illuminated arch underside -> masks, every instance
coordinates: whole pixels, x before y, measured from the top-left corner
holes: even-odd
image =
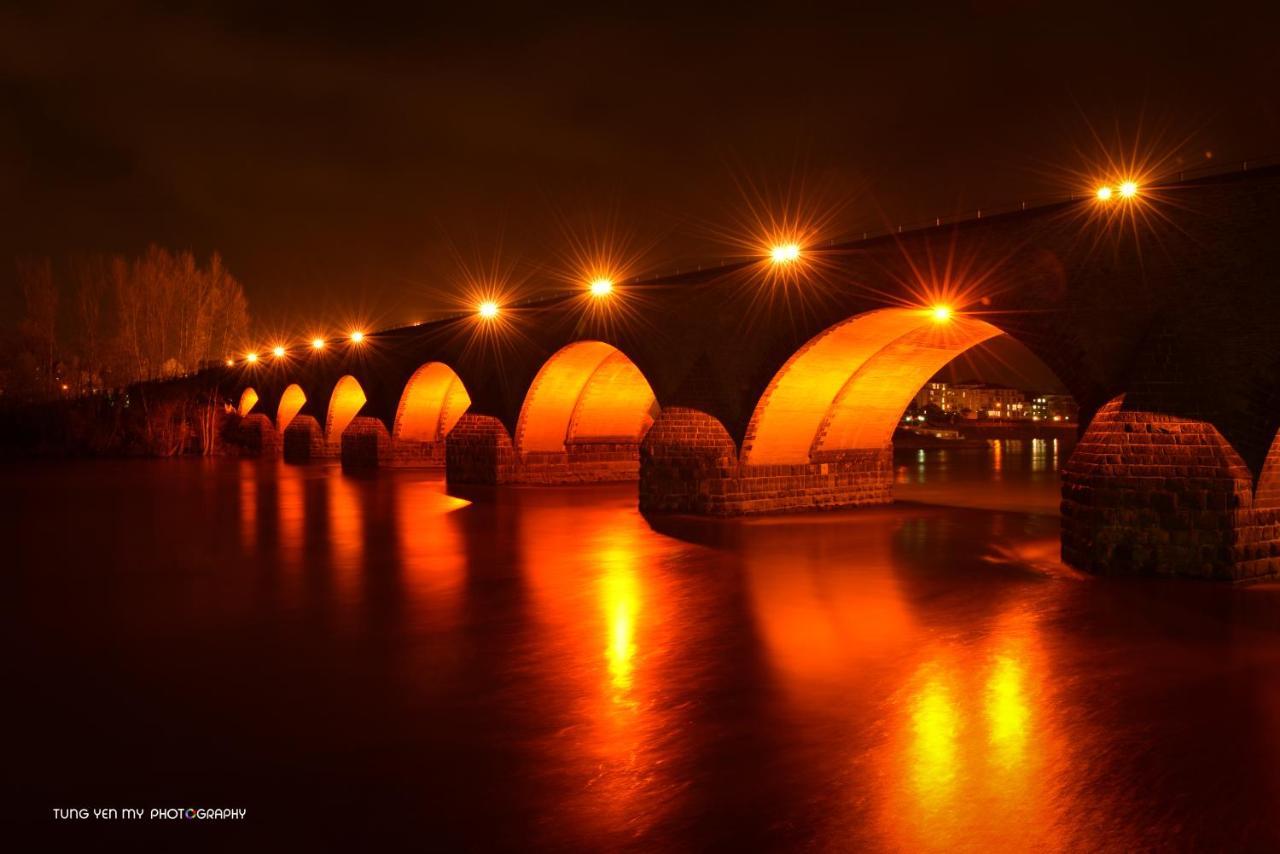
[[[236,410],[241,417],[247,416],[256,404],[259,399],[259,395],[254,388],[250,387],[243,391]]]
[[[640,370],[618,349],[602,341],[585,341],[567,345],[551,357],[536,376],[522,408],[517,429],[517,451],[522,452],[564,452],[568,443],[597,440],[638,442],[652,423],[656,402],[654,392]]]
[[[403,440],[433,442],[441,440],[448,434],[470,405],[471,400],[461,380],[449,366],[438,362],[430,362],[420,367],[409,380],[402,395],[394,427],[394,437]]]
[[[283,391],[278,407],[276,425],[278,431],[284,431],[306,402],[306,395],[298,384],[291,384]]]
[[[795,464],[812,462],[816,454],[887,447],[906,407],[926,381],[962,352],[1002,333],[986,321],[956,316],[938,323],[928,310],[892,308],[865,313],[833,326],[810,341],[787,362],[772,381],[754,412],[744,444],[743,464]]]
[[[334,387],[328,411],[325,438],[327,444],[334,446],[341,444],[342,434],[362,408],[367,399],[362,387],[354,377],[348,375],[341,378]]]

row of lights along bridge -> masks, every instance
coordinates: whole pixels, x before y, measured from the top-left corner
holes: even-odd
[[[1109,202],[1116,198],[1123,200],[1132,199],[1138,195],[1139,187],[1135,181],[1124,181],[1115,186],[1104,185],[1097,188],[1094,195],[1099,202]],[[797,243],[788,242],[772,246],[767,258],[774,265],[788,265],[798,262],[802,255],[802,247]],[[589,281],[586,289],[593,298],[604,299],[612,295],[615,289],[614,282],[605,276]],[[496,319],[502,310],[495,300],[484,300],[477,305],[476,313],[483,320]],[[952,317],[953,309],[945,305],[936,305],[925,309],[937,323],[946,322]],[[363,342],[366,333],[355,329],[348,334],[348,340],[356,345]],[[309,343],[313,351],[323,350],[328,342],[324,338],[316,337]],[[287,351],[283,345],[277,345],[270,349],[274,358],[283,358]],[[243,361],[252,365],[260,359],[258,352],[247,352]],[[233,358],[227,358],[226,365],[230,367],[237,363]]]

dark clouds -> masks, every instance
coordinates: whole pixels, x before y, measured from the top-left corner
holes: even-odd
[[[722,255],[707,226],[740,220],[735,176],[782,183],[798,172],[827,196],[853,199],[840,216],[844,232],[1046,193],[1095,146],[1090,128],[1130,135],[1141,112],[1147,138],[1159,136],[1189,161],[1211,148],[1221,160],[1278,151],[1276,24],[1261,11],[1168,5],[971,2],[929,6],[897,3],[829,11],[789,4],[762,9],[595,10],[577,15],[539,4],[510,11],[487,4],[416,5],[407,11],[371,11],[362,5],[212,4],[177,13],[142,4],[84,7],[36,4],[0,12],[0,177],[7,189],[0,238],[2,255],[136,249],[151,240],[204,252],[219,249],[246,284],[255,313],[272,326],[292,328],[361,310],[388,323],[423,316],[445,304],[457,281],[455,257],[501,250],[527,270],[560,262],[558,221],[610,211],[647,246],[657,266]]]

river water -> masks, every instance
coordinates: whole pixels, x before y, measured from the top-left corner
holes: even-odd
[[[348,849],[693,850],[789,849],[902,851],[1256,849],[1280,845],[1272,808],[1280,794],[1280,587],[1084,578],[1057,562],[1057,469],[1065,450],[1051,442],[1023,440],[977,448],[897,452],[898,504],[874,509],[739,520],[641,517],[632,487],[447,489],[438,477],[411,470],[347,477],[336,467],[233,460],[31,463],[6,468],[3,669],[7,726],[4,813],[52,839],[70,829],[49,814],[63,807],[229,807],[249,810],[239,824],[183,822],[162,829],[175,851],[211,838],[274,839],[286,846],[342,841]]]

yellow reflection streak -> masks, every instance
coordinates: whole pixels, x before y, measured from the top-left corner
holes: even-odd
[[[680,599],[673,594],[672,580],[659,571],[666,545],[653,537],[645,522],[629,505],[610,502],[587,506],[555,503],[554,498],[522,507],[520,534],[530,597],[540,627],[539,642],[546,651],[544,713],[563,722],[563,734],[545,743],[547,762],[579,783],[564,799],[563,809],[576,833],[601,834],[619,841],[639,839],[678,802],[668,795],[678,783],[671,778],[672,754],[663,734],[678,730],[678,711],[658,701],[669,688],[671,679],[684,677],[681,630],[703,625],[691,617],[679,618]]]
[[[986,711],[989,728],[989,737],[992,749],[991,758],[993,762],[1008,770],[1021,766],[1025,758],[1030,712],[1025,683],[1026,676],[1024,663],[1009,655],[998,655],[986,687]]]
[[[1047,692],[1051,664],[1040,642],[1037,611],[1020,603],[992,619],[991,630],[980,644],[949,645],[928,651],[901,693],[899,733],[886,758],[900,783],[886,787],[885,832],[897,850],[1058,850],[1060,838],[1051,814],[1071,776],[1071,764],[1055,720],[1054,696]]]
[[[1034,472],[1041,472],[1046,470],[1047,462],[1047,444],[1046,439],[1032,439],[1031,447],[1032,451],[1031,458],[1031,470]]]
[[[610,681],[615,692],[614,703],[633,705],[630,693],[633,686],[634,657],[636,652],[635,637],[635,625],[640,606],[639,589],[630,553],[625,548],[607,548],[601,554],[602,574],[600,580],[602,608],[607,628],[608,640],[605,653]]]
[[[940,678],[935,677],[928,680],[911,702],[911,715],[914,729],[913,758],[913,781],[922,806],[928,809],[939,809],[952,793],[957,773],[957,743],[960,724],[959,715],[948,687]]]

